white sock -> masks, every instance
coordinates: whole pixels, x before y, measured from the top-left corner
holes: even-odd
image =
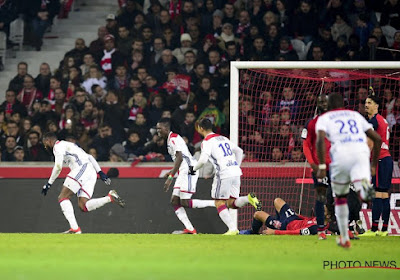
[[[349,210],[347,202],[347,199],[341,199],[338,204],[338,200],[340,199],[336,199],[335,204],[335,213],[338,226],[342,241],[343,242],[349,241],[348,228]]]
[[[69,199],[67,199],[62,201],[61,200],[60,204],[62,211],[65,217],[69,223],[70,224],[70,228],[74,230],[78,229],[79,227],[76,220],[74,213],[73,205]]]
[[[237,228],[234,223],[227,207],[225,206],[227,205],[223,205],[217,208],[219,215],[221,219],[227,226],[229,231],[233,231],[237,230]]]
[[[206,200],[192,199],[192,208],[200,208],[211,207],[215,207],[215,204],[214,200]]]
[[[175,211],[175,213],[180,221],[184,224],[185,228],[192,231],[194,228],[190,221],[184,208],[182,206]]]
[[[243,196],[238,198],[234,201],[234,205],[238,208],[240,208],[248,204],[249,203],[248,196]]]
[[[88,211],[92,211],[103,206],[108,203],[112,201],[111,200],[109,196],[106,196],[104,197],[93,199],[88,200],[85,205]]]

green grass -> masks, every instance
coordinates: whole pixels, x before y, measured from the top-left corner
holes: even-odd
[[[323,261],[349,260],[356,261],[395,261],[400,268],[400,237],[372,237],[352,242],[353,247],[348,251],[336,246],[333,236],[324,241],[318,241],[316,236],[251,236],[193,235],[97,234],[70,235],[54,234],[0,234],[0,277],[5,280],[18,279],[71,279],[75,280],[126,279],[219,279],[255,279],[329,279],[341,280],[348,279],[400,279],[400,270],[378,269],[359,269],[331,270],[323,269]]]

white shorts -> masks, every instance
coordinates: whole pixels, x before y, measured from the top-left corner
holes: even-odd
[[[331,184],[333,192],[338,195],[343,195],[349,193],[349,184],[352,182],[357,182],[365,179],[369,181],[371,177],[370,170],[370,153],[359,153],[356,157],[350,153],[341,153],[341,156],[336,156],[337,160],[331,163],[329,167],[330,169]]]
[[[185,172],[180,172],[177,177],[174,186],[172,195],[180,197],[182,199],[190,199],[192,196],[196,191],[197,182],[199,176],[197,171],[195,175],[192,175],[188,174]]]
[[[97,174],[95,170],[90,163],[85,163],[80,169],[72,170],[67,176],[64,182],[64,186],[69,189],[79,197],[85,197],[91,199],[97,179]]]
[[[214,199],[227,200],[230,198],[238,198],[240,193],[240,186],[241,182],[240,180],[240,176],[230,177],[222,179],[221,179],[216,174],[213,181],[211,193],[211,197]]]

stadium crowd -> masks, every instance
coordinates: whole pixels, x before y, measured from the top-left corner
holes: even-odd
[[[196,121],[204,117],[211,118],[218,133],[229,136],[229,93],[230,61],[359,60],[400,60],[399,52],[385,50],[381,48],[400,50],[400,4],[398,0],[378,1],[356,0],[298,0],[206,1],[125,0],[116,14],[109,14],[105,19],[105,25],[98,28],[98,39],[87,43],[84,38],[76,38],[75,47],[61,57],[58,69],[53,69],[45,62],[40,65],[40,73],[36,78],[29,75],[29,65],[20,61],[15,77],[11,79],[4,103],[0,107],[1,161],[49,161],[51,156],[45,151],[40,139],[44,132],[55,132],[60,138],[76,142],[99,161],[171,161],[164,140],[157,137],[154,127],[160,118],[168,117],[172,118],[172,130],[183,136],[193,154],[202,139],[196,130]],[[304,161],[301,149],[299,129],[313,116],[318,91],[297,91],[293,86],[285,86],[276,91],[262,90],[250,95],[246,89],[246,72],[241,73],[240,121],[252,135],[242,134],[239,145],[259,147],[257,151],[245,149],[247,161]],[[72,1],[51,0],[45,1],[18,1],[0,0],[0,31],[8,32],[9,24],[20,14],[30,27],[27,42],[40,51],[43,35],[55,16],[66,17]],[[400,125],[400,104],[394,84],[378,90],[382,95],[387,114],[392,113],[392,128]],[[349,103],[354,109],[361,110],[369,88],[355,85],[351,90]],[[265,152],[265,143],[271,148]]]

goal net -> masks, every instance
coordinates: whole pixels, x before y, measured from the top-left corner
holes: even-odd
[[[312,214],[315,201],[315,195],[309,166],[303,154],[301,133],[306,123],[316,115],[316,103],[318,94],[336,92],[341,93],[344,97],[347,108],[365,113],[364,103],[370,86],[381,99],[379,111],[387,120],[391,129],[390,152],[396,162],[399,155],[400,123],[400,100],[399,96],[400,82],[400,64],[390,62],[325,62],[303,62],[231,62],[230,138],[244,150],[245,158],[242,166],[243,172],[241,193],[245,194],[252,191],[262,200],[264,210],[274,214],[273,199],[280,196],[296,211],[308,216]],[[238,210],[238,225],[242,230],[250,225],[254,211],[251,206]],[[397,161],[394,172],[398,174]],[[398,189],[398,185],[394,185],[394,190]]]

